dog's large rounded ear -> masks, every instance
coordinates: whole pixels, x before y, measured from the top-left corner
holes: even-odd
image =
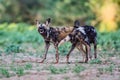
[[[38,28],[40,23],[38,20],[37,21],[36,19],[36,24]]]
[[[74,28],[78,28],[80,25],[80,24],[79,20],[75,20],[74,24]]]
[[[50,18],[46,19],[45,25],[46,23],[47,27],[51,22],[51,18]]]

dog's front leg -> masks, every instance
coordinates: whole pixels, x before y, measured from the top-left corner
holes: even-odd
[[[55,64],[57,64],[59,61],[59,57],[58,48],[58,44],[54,44],[54,46],[56,50],[56,56],[55,54],[56,60]]]
[[[76,45],[76,43],[74,44],[72,44],[72,46],[66,57],[67,59],[67,63],[70,63],[69,60],[70,53],[73,51]]]
[[[50,44],[50,42],[46,41],[45,42],[45,52],[43,60],[39,63],[43,63],[46,58],[48,51]]]

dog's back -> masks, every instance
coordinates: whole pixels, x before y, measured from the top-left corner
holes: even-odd
[[[63,27],[65,28],[60,28],[60,34],[57,36],[59,36],[58,39],[60,41],[66,37],[66,36],[72,32],[73,28],[74,27]]]
[[[80,33],[79,36],[83,36],[81,37],[84,38],[85,41],[90,45],[90,44],[95,42],[96,41],[97,33],[94,27],[93,26],[89,26],[85,25],[86,26],[80,26],[80,27],[76,29],[76,32],[77,34]]]

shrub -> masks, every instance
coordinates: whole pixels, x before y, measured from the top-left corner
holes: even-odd
[[[8,54],[13,53],[11,52],[18,53],[22,51],[22,50],[20,46],[19,45],[11,44],[12,45],[8,45],[5,49],[5,52]]]

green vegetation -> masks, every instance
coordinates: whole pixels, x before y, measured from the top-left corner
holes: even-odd
[[[118,36],[120,32],[120,30],[119,30],[116,32],[103,33],[99,33],[98,36],[98,46],[99,44],[104,51],[111,50],[118,50],[119,52],[120,42],[119,44],[120,40],[120,36]]]
[[[11,71],[13,71],[16,75],[21,76],[22,76],[26,73],[25,72],[24,73],[26,66],[13,66],[13,64],[10,70]]]
[[[12,22],[23,22],[33,24],[36,19],[40,19],[42,21],[49,17],[50,17],[53,19],[53,23],[52,24],[62,25],[71,24],[71,26],[76,19],[80,19],[81,23],[81,25],[85,24],[94,25],[102,32],[110,31],[114,31],[118,29],[120,24],[120,8],[119,10],[120,5],[120,1],[118,0],[106,0],[108,1],[102,0],[65,0],[29,0],[30,1],[24,0],[9,0],[11,1],[5,0],[0,0],[0,21],[1,19],[0,23],[7,22],[11,23]]]
[[[32,64],[28,63],[25,65],[25,70],[29,70],[32,69]]]
[[[82,66],[77,64],[77,65],[74,66],[73,71],[73,72],[77,73],[81,73],[80,72],[85,70],[85,67]]]
[[[49,70],[52,72],[50,73],[57,74],[59,73],[57,69],[58,68],[53,67],[55,66],[51,66],[50,65]]]
[[[69,42],[64,44],[59,47],[59,51],[60,55],[61,55],[65,56],[68,52],[71,46],[71,44]]]
[[[34,26],[29,25],[21,23],[16,24],[14,23],[15,24],[12,23],[10,24],[6,24],[6,25],[5,27],[2,23],[0,26],[0,35],[1,33],[0,39],[1,37],[0,44],[3,45],[9,45],[10,43],[14,44],[12,43],[20,44],[24,42],[34,42],[41,43],[44,41],[40,38],[42,37],[38,35],[40,34],[35,30]]]
[[[101,74],[106,73],[110,73],[111,75],[114,69],[115,69],[115,65],[110,64],[112,65],[109,66],[104,68],[98,68],[99,73]]]
[[[103,62],[99,59],[92,59],[94,60],[90,60],[89,63],[92,64],[101,64]]]
[[[0,57],[2,55],[2,51],[0,49]]]
[[[19,76],[23,76],[25,74],[25,70],[31,70],[32,68],[32,64],[28,63],[22,66],[20,65],[18,65],[13,64],[8,66],[5,65],[0,67],[0,77],[10,77],[15,75]],[[8,67],[9,67],[9,68],[8,69]]]
[[[61,68],[57,68],[51,65],[50,64],[49,69],[51,72],[51,73],[55,74],[66,73],[67,72],[67,68],[65,67]]]
[[[24,69],[22,67],[18,67],[16,70],[16,74],[19,76],[25,75],[24,74]]]
[[[11,44],[13,45],[8,45],[5,50],[6,53],[8,54],[14,52],[14,53],[18,53],[22,51],[23,50],[19,48],[21,47],[17,45],[15,45]]]
[[[37,31],[34,26],[29,25],[22,23],[15,24],[15,23],[8,24],[6,23],[2,23],[4,24],[0,24],[0,45],[3,50],[1,52],[0,50],[0,54],[4,53],[4,52],[8,54],[13,53],[17,53],[25,51],[22,45],[25,43],[32,43],[32,46],[30,46],[36,49],[39,46],[43,46],[44,44],[43,39],[39,33]],[[98,31],[98,48],[104,51],[112,50],[115,51],[115,50],[118,51],[120,50],[120,36],[118,36],[120,32],[120,30],[119,30],[115,32],[103,33],[99,33]],[[70,43],[66,43],[64,44],[59,47],[59,51],[60,55],[66,55],[68,51],[70,48],[71,44]],[[109,55],[113,55],[112,53]],[[37,53],[39,53],[38,51]]]
[[[106,72],[108,76],[108,74],[113,74],[115,73],[115,76],[109,75],[113,77],[120,74],[116,74],[118,72],[120,72],[119,57],[120,59],[120,14],[120,0],[0,0],[0,78],[4,78],[6,77],[8,78],[14,75],[20,76],[24,76],[26,74],[32,73],[33,70],[37,71],[38,73],[43,74],[42,70],[44,71],[45,69],[45,74],[49,77],[48,80],[52,80],[57,77],[56,76],[57,75],[63,75],[65,76],[61,76],[66,80],[73,79],[70,77],[74,77],[74,76],[74,74],[79,73],[83,71],[86,76],[86,70],[93,69],[100,71],[97,75],[100,77],[106,76]],[[47,17],[48,19],[48,17],[52,18],[52,22],[50,26],[72,26],[74,21],[77,19],[81,20],[80,21],[80,25],[90,25],[94,26],[97,30],[98,36],[97,38],[98,42],[97,48],[98,58],[96,59],[90,60],[88,64],[81,63],[73,64],[64,64],[64,62],[59,64],[55,65],[44,64],[37,63],[42,57],[44,53],[44,40],[41,35],[37,32],[35,21],[37,19],[41,21],[39,22],[44,22]],[[63,59],[61,59],[60,55],[60,60],[66,59],[64,56],[67,54],[70,49],[72,43],[68,42],[59,47],[59,52],[62,57]],[[51,57],[51,53],[55,54],[55,49],[51,46],[48,52],[49,56],[50,57]],[[88,77],[92,78],[92,74],[89,75],[89,70],[86,77],[88,80],[89,78]],[[75,77],[80,77],[77,79],[79,80],[79,78],[84,80],[82,76],[80,75],[76,75]],[[77,56],[76,55],[70,56],[75,59],[80,59],[75,57]],[[53,58],[51,59],[52,58],[47,58],[46,60],[49,64],[49,59],[53,60]],[[54,77],[54,75],[49,74],[49,72],[56,75]],[[69,71],[72,75],[73,76],[69,76]],[[29,64],[25,61],[29,61],[30,60]],[[73,51],[74,54],[77,51]],[[64,74],[68,74],[68,76],[64,75]],[[96,76],[93,73],[94,77]],[[81,60],[81,55],[80,57]],[[102,76],[99,75],[104,75]]]
[[[0,74],[1,74],[6,77],[10,77],[10,75],[7,69],[3,68],[0,68]]]

